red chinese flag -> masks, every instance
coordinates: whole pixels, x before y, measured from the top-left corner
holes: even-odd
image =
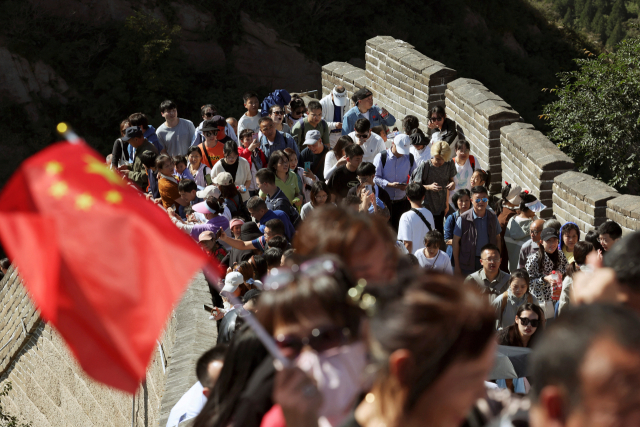
[[[59,331],[86,372],[97,381],[133,394],[144,377],[158,338],[172,309],[196,272],[208,262],[208,258],[191,238],[173,225],[166,213],[145,198],[110,169],[99,155],[84,143],[74,144],[63,142],[49,147],[26,160],[11,178],[0,195],[0,238],[43,317]]]

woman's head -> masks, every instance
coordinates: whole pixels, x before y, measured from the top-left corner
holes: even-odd
[[[488,183],[490,183],[490,172],[480,169],[476,169],[473,173],[470,180],[471,187],[480,186],[487,186]]]
[[[431,123],[435,123],[438,127],[438,128],[442,128],[442,126],[446,117],[445,109],[441,106],[436,106],[431,109],[429,115],[429,120]]]
[[[593,230],[588,231],[585,236],[585,241],[590,243],[594,246],[594,250],[604,252],[604,248],[602,246],[599,241],[599,234],[597,229],[593,229]]]
[[[129,126],[130,128],[130,122],[128,118],[126,119],[124,119],[120,124],[120,131],[121,137],[125,136],[125,131]]]
[[[462,138],[461,138],[459,134],[454,145],[455,149],[455,155],[458,162],[462,164],[466,162],[469,157],[470,153],[470,145],[468,141]]]
[[[575,223],[567,222],[562,227],[560,230],[560,247],[568,251],[573,253],[575,245],[576,245],[580,239],[580,229]]]
[[[553,254],[558,248],[558,244],[559,240],[558,235],[555,229],[551,228],[544,228],[541,233],[541,247],[544,248],[544,251],[549,254]]]
[[[394,239],[387,224],[377,215],[362,214],[334,206],[325,204],[318,209],[314,209],[299,228],[294,237],[294,246],[300,256],[309,258],[327,254],[334,254],[341,260],[345,262],[346,267],[355,279],[364,279],[370,282],[385,282],[394,278],[397,261],[397,252]]]
[[[224,158],[226,164],[231,165],[235,164],[238,160],[239,155],[238,152],[238,148],[237,144],[233,141],[229,141],[224,144],[223,152]]]
[[[157,157],[155,163],[156,170],[165,175],[170,176],[173,174],[173,162],[172,158],[167,155],[163,154]]]
[[[333,149],[336,159],[339,159],[345,155],[344,150],[344,148],[348,145],[353,144],[354,142],[350,136],[346,135],[342,135],[338,140],[335,145]]]
[[[411,135],[414,129],[417,129],[419,126],[419,121],[417,117],[412,115],[406,115],[402,121],[403,132],[407,135]]]
[[[274,105],[270,107],[268,111],[270,116],[275,124],[279,124],[282,123],[284,116],[284,108],[279,105]]]
[[[535,201],[538,199],[534,195],[526,192],[522,192],[519,196],[521,200],[519,207],[521,213],[530,218],[534,217],[536,213],[530,209],[526,205]]]
[[[535,334],[539,331],[543,331],[545,324],[545,318],[543,310],[536,304],[527,303],[520,306],[516,312],[515,323],[517,326],[517,332],[521,340],[529,338],[528,346],[529,348],[532,344],[530,340],[541,333]]]
[[[204,216],[208,218],[210,217],[214,217],[223,213],[224,211],[224,207],[223,203],[220,202],[220,200],[213,197],[208,197],[205,202],[206,204],[212,212],[204,214],[206,215]]]
[[[255,255],[250,258],[249,262],[254,270],[254,280],[262,280],[265,275],[267,274],[268,270],[268,266],[264,255]]]
[[[198,168],[202,160],[202,155],[199,147],[197,146],[191,146],[187,151],[187,159],[192,167],[196,169]]]
[[[274,269],[264,283],[264,289],[268,291],[262,294],[258,308],[258,317],[265,329],[276,338],[276,343],[287,358],[294,359],[308,346],[319,353],[337,345],[343,345],[358,338],[361,310],[349,300],[348,291],[354,286],[345,270],[342,269],[334,258],[320,257],[303,263],[292,269],[284,268]],[[300,339],[309,338],[309,342],[305,345]]]
[[[431,230],[425,234],[424,241],[425,249],[427,253],[428,258],[432,258],[436,256],[440,250],[440,248],[443,244],[444,240],[443,236],[441,232],[437,230]]]
[[[306,107],[305,103],[303,99],[297,95],[293,95],[290,104],[289,103],[291,113],[290,114],[293,119],[298,120],[303,116],[306,111]]]
[[[526,294],[529,290],[530,277],[525,269],[516,269],[511,275],[509,281],[509,290],[518,298],[520,298]]]
[[[227,199],[233,199],[237,195],[239,194],[237,189],[234,183],[226,185],[218,184],[217,186],[220,191],[221,195],[222,198]]]
[[[284,152],[288,155],[289,159],[289,169],[295,171],[298,161],[297,156],[295,152],[292,148],[288,147],[284,149]]]
[[[217,111],[216,107],[212,104],[206,104],[201,107],[201,116],[203,120],[209,120],[213,118],[217,113]]]
[[[247,261],[241,261],[233,270],[237,271],[242,274],[245,283],[246,283],[251,279],[253,279],[254,273],[254,269],[252,265]]]
[[[471,192],[467,189],[461,189],[455,192],[452,198],[452,202],[459,212],[459,213],[463,213],[467,211],[471,206]]]
[[[285,152],[281,150],[276,150],[278,151],[273,152],[269,158],[267,168],[273,171],[277,176],[279,172],[282,173],[287,173],[289,170],[289,156]]]
[[[578,241],[575,245],[573,250],[574,260],[577,264],[582,265],[586,265],[586,260],[588,255],[595,250],[594,245],[589,242],[583,241]]]
[[[369,326],[371,356],[379,369],[373,390],[382,395],[378,401],[381,412],[390,418],[410,417],[428,419],[432,425],[445,426],[459,426],[471,407],[484,391],[484,382],[493,364],[495,315],[485,298],[481,296],[476,288],[448,275],[419,275],[404,291],[399,298],[377,298],[374,313]]]
[[[321,180],[316,180],[311,186],[310,195],[311,203],[315,209],[316,208],[323,205],[327,202],[329,194],[329,190],[327,184]]]
[[[432,144],[431,151],[432,159],[431,159],[433,166],[438,167],[442,166],[446,162],[450,160],[451,156],[451,149],[449,145],[446,141],[437,141]]]

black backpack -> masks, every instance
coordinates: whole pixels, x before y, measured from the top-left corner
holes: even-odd
[[[382,168],[384,168],[385,167],[388,156],[388,154],[386,150],[381,153],[381,160]],[[409,154],[410,164],[410,169],[413,168],[414,162],[415,162],[414,157],[412,153]]]

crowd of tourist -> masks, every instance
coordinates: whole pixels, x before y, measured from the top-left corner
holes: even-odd
[[[640,377],[640,281],[640,234],[622,237],[622,227],[610,220],[585,234],[575,222],[560,223],[530,190],[506,182],[498,186],[442,106],[430,109],[428,124],[409,114],[399,124],[387,110],[375,104],[372,92],[365,88],[350,95],[338,85],[323,99],[306,101],[281,90],[262,100],[250,91],[242,97],[246,111],[241,118],[227,117],[212,104],[201,106],[202,122],[197,125],[179,116],[178,106],[168,99],[159,106],[165,122],[155,130],[142,112],[123,120],[108,163],[170,217],[173,222],[223,265],[226,275],[210,285],[213,307],[211,319],[218,322],[218,346],[203,355],[197,365],[198,384],[175,406],[167,427],[194,416],[197,427],[309,427],[425,425],[441,426],[478,425],[636,425],[640,420],[634,381]],[[532,349],[527,372],[507,378],[492,375],[498,347]],[[247,323],[246,316],[256,316],[290,364],[278,363]]]

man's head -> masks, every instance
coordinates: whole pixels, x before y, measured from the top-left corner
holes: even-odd
[[[373,100],[372,93],[368,88],[363,88],[358,90],[358,91],[354,93],[353,98],[361,112],[365,112],[369,110],[373,105]]]
[[[487,189],[483,186],[477,186],[472,188],[471,192],[472,196],[471,200],[473,205],[474,211],[478,216],[483,217],[486,212],[486,210],[488,203],[488,193]]]
[[[235,134],[236,133],[237,135],[238,124],[237,120],[235,118],[231,117],[230,117],[226,119],[226,121],[233,129]]]
[[[544,228],[545,221],[541,219],[540,219],[533,221],[530,227],[530,236],[533,242],[535,243],[539,243],[541,238],[541,233]]]
[[[257,188],[267,194],[273,194],[276,188],[275,181],[275,174],[271,169],[263,168],[256,173],[256,184]]]
[[[437,230],[432,230],[427,232],[424,238],[424,242],[425,248],[427,252],[428,258],[432,258],[438,255],[441,246],[444,242],[443,236],[441,232]],[[424,187],[420,186],[421,187],[424,189]]]
[[[243,129],[240,133],[239,138],[240,144],[241,144],[243,148],[248,149],[249,145],[252,143],[253,139],[254,131],[251,129],[246,128],[248,129]]]
[[[363,156],[364,156],[364,152],[361,146],[356,144],[352,144],[344,148],[347,159],[347,163],[351,170],[357,170],[357,167],[361,164]]]
[[[346,89],[343,85],[339,85],[334,87],[332,91],[332,97],[333,103],[337,106],[341,107],[346,106],[348,102],[348,98]]]
[[[285,230],[284,223],[279,219],[274,218],[266,222],[265,225],[264,235],[267,243],[269,243],[271,239],[277,236],[285,236]]]
[[[369,120],[363,118],[357,120],[354,126],[355,136],[355,141],[357,145],[362,145],[370,138],[371,134],[370,124]]]
[[[223,364],[225,355],[227,350],[227,345],[222,344],[212,348],[203,354],[198,360],[196,366],[196,375],[203,388],[203,395],[208,398],[220,374]]]
[[[136,126],[132,126],[125,129],[125,133],[121,140],[129,143],[132,147],[137,148],[141,146],[144,141],[143,131]]]
[[[273,141],[276,135],[276,129],[273,120],[268,116],[264,116],[259,121],[259,129],[265,136],[269,141]]]
[[[387,130],[385,125],[379,125],[372,128],[371,127],[371,132],[376,134],[382,138],[385,143],[387,140]]]
[[[484,271],[486,275],[493,275],[498,273],[501,261],[501,256],[500,251],[497,246],[489,243],[485,245],[481,248],[481,257],[480,261]]]
[[[4,274],[6,274],[11,264],[11,263],[8,258],[4,258],[0,260],[0,271]]]
[[[313,154],[318,154],[322,153],[324,147],[319,130],[311,130],[306,133],[305,138],[303,145],[309,147]]]
[[[250,214],[255,220],[259,222],[264,215],[268,210],[266,203],[264,200],[257,196],[254,196],[247,201],[247,208]]]
[[[314,100],[309,103],[307,107],[307,119],[310,124],[315,127],[321,122],[322,118],[322,107],[319,102]]]
[[[163,118],[167,121],[169,121],[177,118],[177,105],[173,101],[169,100],[164,100],[160,105],[160,111]]]
[[[640,307],[640,232],[634,232],[621,239],[610,250],[605,253],[603,261],[604,266],[613,269],[615,276],[615,282],[618,296],[616,300],[622,302],[634,310],[639,311]]]
[[[393,152],[395,156],[400,157],[410,154],[411,139],[408,135],[400,134],[395,137],[391,147]]]
[[[406,191],[406,195],[410,202],[421,204],[424,199],[426,195],[426,190],[423,185],[419,184],[414,181],[407,186]]]
[[[140,156],[141,161],[143,165],[144,166],[148,169],[154,169],[155,167],[155,162],[157,157],[158,157],[157,153],[151,150],[144,150]]]
[[[265,251],[264,255],[267,262],[267,267],[269,271],[272,268],[276,268],[280,266],[283,252],[280,248],[270,248]]]
[[[270,239],[268,243],[268,247],[271,248],[277,248],[283,250],[281,251],[286,251],[290,246],[288,241],[285,236],[280,235],[279,236],[275,236]]]
[[[555,320],[538,342],[529,360],[533,382],[529,395],[531,399],[530,423],[532,427],[560,427],[631,426],[640,424],[640,394],[636,392],[640,377],[640,319],[635,313],[620,306],[594,304],[574,308]]]
[[[243,102],[244,106],[247,110],[251,116],[253,116],[258,113],[259,105],[259,100],[258,95],[254,92],[246,92],[243,96]]]
[[[188,202],[195,200],[197,191],[197,185],[194,180],[188,179],[182,179],[178,185],[178,189],[180,196],[184,198]]]
[[[375,175],[376,169],[372,163],[368,162],[362,162],[356,170],[356,174],[358,179],[361,184],[366,184],[373,185],[373,180]]]
[[[598,231],[599,237],[599,241],[605,251],[609,251],[617,241],[619,241],[622,236],[622,230],[619,224],[613,221],[607,221],[599,226]]]
[[[244,295],[242,300],[243,308],[253,314],[257,314],[257,308],[259,299],[262,291],[255,289],[251,289]]]
[[[140,112],[129,115],[129,120],[130,126],[135,126],[140,128],[141,130],[146,131],[149,127],[148,118],[142,113]]]

